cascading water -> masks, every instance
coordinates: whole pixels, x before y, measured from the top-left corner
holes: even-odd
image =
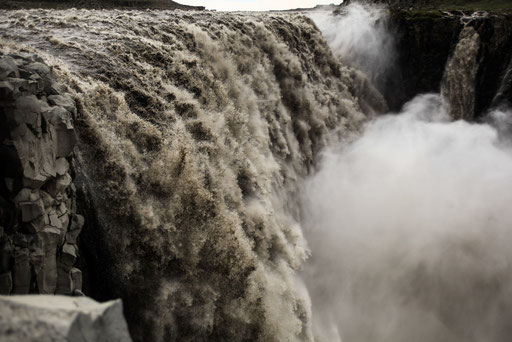
[[[329,44],[334,54],[346,64],[350,65],[364,72],[377,87],[383,86],[395,62],[396,57],[395,44],[395,36],[391,33],[388,18],[388,10],[384,7],[376,5],[371,6],[363,3],[355,2],[342,9],[339,14],[323,11],[313,12],[311,16]]]
[[[79,108],[76,123],[79,140],[77,179],[87,222],[82,234],[82,255],[88,255],[89,294],[98,297],[122,297],[128,321],[134,340],[165,341],[231,340],[272,341],[312,340],[309,296],[295,273],[309,254],[299,223],[297,184],[306,175],[319,149],[339,137],[350,139],[365,119],[353,94],[350,75],[335,58],[311,20],[301,15],[257,14],[188,13],[157,11],[31,11],[0,12],[3,52],[32,51],[43,56],[74,93]]]
[[[508,186],[512,185],[512,154],[503,129],[451,120],[439,95],[423,95],[408,103],[399,114],[373,118],[388,110],[381,92],[395,60],[394,39],[387,26],[386,10],[353,3],[340,16],[314,12],[311,19],[302,14],[191,13],[163,11],[43,11],[0,11],[0,53],[38,53],[74,95],[78,109],[75,124],[79,139],[74,168],[82,213],[87,217],[81,238],[86,293],[99,299],[122,297],[132,337],[138,341],[408,341],[503,341],[511,335],[510,269],[508,241],[511,237]],[[463,47],[454,52],[447,84],[456,84]],[[507,109],[489,115],[497,125],[507,121]]]

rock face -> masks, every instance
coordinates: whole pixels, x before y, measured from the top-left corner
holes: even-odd
[[[454,119],[472,119],[475,110],[476,88],[476,80],[479,63],[477,59],[480,42],[479,35],[471,25],[464,28],[459,37],[459,41],[452,56],[449,60],[446,66],[442,84],[442,96],[447,99],[450,106],[451,114]]]
[[[483,12],[430,12],[393,10],[391,16],[392,27],[398,34],[398,73],[396,77],[401,80],[402,87],[392,89],[384,94],[391,108],[397,110],[407,101],[421,93],[441,91],[450,104],[453,117],[457,119],[477,120],[483,116],[489,108],[512,103],[511,79],[512,47],[512,16],[507,14],[491,14]]]
[[[50,68],[39,57],[26,54],[14,54],[0,57],[0,290],[0,294],[26,294],[30,293],[53,294],[72,294],[81,292],[81,272],[73,266],[78,253],[77,238],[84,223],[83,217],[76,214],[75,189],[72,180],[73,151],[76,140],[71,118],[76,112],[74,99],[64,91],[65,87],[55,81]]]
[[[58,342],[63,341],[84,342],[88,341],[103,342],[111,341],[124,342],[131,341],[126,323],[123,316],[123,310],[121,301],[117,300],[104,303],[99,303],[87,297],[74,297],[39,295],[32,295],[28,296],[0,296],[0,332],[1,340],[5,342],[16,342],[20,341],[31,342]]]
[[[491,108],[511,104],[512,100],[510,67],[512,60],[512,15],[495,15],[484,13],[474,13],[470,15],[460,16],[460,21],[464,26],[458,37],[458,41],[445,67],[441,90],[442,94],[448,101],[451,107],[451,113],[454,118],[462,118],[468,120],[479,120]]]
[[[457,42],[462,26],[458,19],[440,14],[428,15],[406,11],[391,11],[391,24],[397,36],[397,66],[398,72],[395,77],[399,79],[395,87],[386,87],[384,94],[391,109],[399,110],[403,104],[418,94],[432,92],[439,92],[445,66],[450,54]]]

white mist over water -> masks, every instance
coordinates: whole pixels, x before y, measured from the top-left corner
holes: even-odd
[[[423,95],[408,103],[400,114],[384,116],[370,123],[361,137],[349,146],[334,146],[324,151],[316,174],[308,180],[303,190],[304,222],[313,257],[307,269],[307,284],[313,299],[316,333],[321,341],[426,341],[503,341],[511,336],[512,300],[512,281],[511,276],[512,242],[512,149],[500,144],[497,131],[489,125],[472,124],[462,121],[450,122],[438,95]]]
[[[312,254],[304,275],[313,305],[314,334],[317,341],[437,342],[504,341],[512,337],[512,210],[512,150],[509,139],[511,110],[501,109],[489,113],[489,121],[494,125],[452,121],[439,94],[420,95],[405,106],[399,114],[383,116],[369,123],[360,137],[350,144],[340,144],[324,149],[315,172],[306,182],[302,190],[303,224]],[[318,12],[312,16],[334,52],[345,62],[366,72],[374,81],[393,65],[395,58],[393,38],[385,23],[385,10],[355,3],[346,8],[346,13],[340,16]]]
[[[315,23],[322,32],[333,52],[346,63],[363,71],[374,81],[387,73],[389,67],[393,65],[395,58],[395,44],[394,37],[389,30],[387,22],[388,18],[387,8],[355,2],[345,7],[339,15],[324,11],[313,12],[311,16]]]

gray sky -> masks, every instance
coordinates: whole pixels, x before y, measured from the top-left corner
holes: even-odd
[[[338,4],[342,2],[341,0],[324,0],[326,1],[318,0],[180,0],[174,0],[179,3],[198,6],[206,6],[207,9],[215,9],[221,11],[231,11],[238,10],[242,11],[249,10],[254,10],[258,11],[274,9],[285,9],[309,7],[313,7],[319,4],[328,4],[332,2]]]

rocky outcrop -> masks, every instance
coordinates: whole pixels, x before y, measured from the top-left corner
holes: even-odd
[[[112,301],[100,304],[89,298],[83,297],[47,296],[37,295],[39,296],[0,296],[0,332],[1,340],[5,342],[16,342],[20,341],[31,342],[62,342],[66,341],[81,342],[91,341],[100,342],[127,342],[131,341],[123,314],[122,304],[120,300]]]
[[[391,109],[398,110],[405,102],[422,93],[441,92],[451,105],[453,118],[463,118],[469,120],[478,120],[491,108],[512,103],[512,74],[511,70],[512,54],[512,16],[505,13],[495,14],[484,12],[443,11],[392,10],[390,23],[397,34],[397,47],[398,55],[397,62],[396,86],[386,87],[384,94]]]
[[[471,25],[464,28],[459,37],[459,41],[452,56],[447,63],[443,79],[441,93],[450,105],[451,114],[454,119],[471,119],[474,113],[476,96],[476,78],[479,65],[478,60],[478,53],[480,42],[479,35]]]
[[[81,294],[82,272],[73,266],[78,255],[77,238],[84,223],[83,217],[76,214],[75,188],[72,182],[73,168],[73,151],[76,141],[72,118],[76,111],[74,99],[65,92],[66,87],[54,80],[51,69],[39,57],[23,53],[0,56],[0,282],[0,294],[26,294],[30,293],[53,294]]]
[[[444,97],[450,104],[452,116],[457,119],[476,120],[480,119],[490,108],[512,104],[512,93],[509,86],[512,81],[510,73],[510,63],[512,59],[512,15],[493,15],[486,13],[474,13],[470,16],[464,15],[459,20],[465,25],[459,36],[458,42],[445,68],[442,84],[442,93]]]
[[[391,28],[396,32],[398,53],[394,86],[386,86],[384,94],[391,109],[398,111],[402,105],[418,94],[434,92],[439,92],[445,66],[452,51],[457,43],[462,24],[457,18],[444,15],[440,12],[436,14],[391,10]]]

